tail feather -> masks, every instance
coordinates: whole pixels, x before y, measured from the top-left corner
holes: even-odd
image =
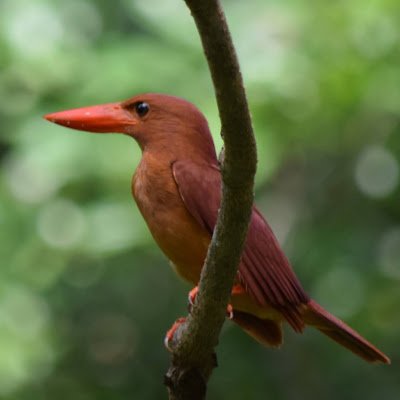
[[[305,323],[314,327],[338,343],[342,345],[368,362],[381,362],[386,364],[390,364],[390,359],[383,353],[343,322],[329,313],[313,300],[310,300],[307,305],[303,310],[303,318]]]
[[[280,347],[283,341],[283,336],[280,322],[265,319],[261,319],[251,314],[244,312],[234,310],[233,317],[233,321],[239,325],[239,326],[251,336],[260,343],[266,346],[271,347]]]

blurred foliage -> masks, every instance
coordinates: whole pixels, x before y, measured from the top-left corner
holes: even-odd
[[[209,76],[195,28],[183,1],[33,0],[1,0],[0,5],[0,278],[0,398],[5,400],[42,399],[165,399],[162,378],[169,361],[162,343],[163,335],[175,318],[186,313],[186,293],[189,288],[172,274],[166,260],[154,244],[130,196],[130,177],[140,157],[139,148],[126,137],[110,135],[99,136],[70,131],[42,121],[41,115],[62,109],[124,99],[141,92],[155,91],[178,95],[195,102],[206,115],[220,147],[218,115]],[[223,1],[241,62],[258,139],[259,161],[256,192],[258,204],[270,221],[307,290],[327,308],[350,323],[392,357],[392,367],[369,366],[310,329],[302,337],[286,329],[286,345],[279,351],[262,348],[229,322],[225,325],[218,350],[220,366],[210,382],[210,399],[398,399],[400,394],[399,366],[400,242],[399,166],[400,158],[400,4],[398,0],[345,1],[261,0],[248,1]]]

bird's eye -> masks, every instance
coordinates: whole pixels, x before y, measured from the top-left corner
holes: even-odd
[[[135,110],[139,117],[143,117],[148,113],[150,108],[148,104],[145,102],[139,102],[135,104]]]

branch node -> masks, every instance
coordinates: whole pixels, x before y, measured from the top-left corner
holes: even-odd
[[[164,385],[168,388],[170,400],[184,400],[188,399],[195,400],[202,400],[205,398],[207,389],[207,382],[213,368],[217,366],[216,356],[214,352],[210,358],[210,369],[205,377],[198,367],[191,367],[184,366],[177,361],[179,360],[174,360],[173,365],[164,377]]]

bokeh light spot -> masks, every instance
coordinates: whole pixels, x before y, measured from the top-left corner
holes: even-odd
[[[323,305],[326,305],[330,312],[336,314],[342,318],[346,318],[350,317],[359,311],[362,306],[365,296],[364,283],[361,275],[353,269],[345,267],[338,267],[325,273],[317,284],[313,292],[313,296]]]
[[[4,171],[6,180],[10,191],[14,196],[15,198],[24,203],[39,203],[47,198],[56,191],[58,184],[54,176],[47,170],[30,158],[20,155],[13,155],[4,162]]]
[[[364,18],[354,21],[351,32],[353,41],[358,50],[366,57],[371,58],[377,58],[382,56],[391,50],[398,40],[399,32],[395,23],[388,15],[382,15],[370,14],[368,18]]]
[[[79,0],[81,1],[69,1],[63,3],[60,12],[65,28],[65,30],[69,33],[65,35],[64,40],[70,44],[76,46],[83,46],[88,44],[100,34],[102,30],[102,22],[101,17],[96,6],[89,2]]]
[[[52,371],[54,360],[54,354],[50,338],[48,337],[47,330],[49,326],[49,310],[42,297],[23,286],[8,284],[0,287],[0,331],[1,335],[0,346],[0,395],[7,395],[26,383],[39,380]]]
[[[22,337],[31,339],[35,336],[41,333],[48,322],[48,310],[47,305],[41,297],[26,288],[14,286],[8,286],[2,290],[0,305],[0,323],[5,325],[17,335]]]
[[[58,14],[50,7],[45,4],[38,4],[22,2],[21,6],[12,9],[7,20],[7,25],[5,33],[13,49],[25,56],[40,56],[51,53],[57,46],[63,34],[63,29],[61,21]]]
[[[97,253],[119,250],[133,246],[136,240],[140,239],[142,231],[141,227],[142,221],[135,220],[134,208],[131,204],[113,203],[108,203],[97,204],[88,212],[89,222],[89,233],[87,241],[87,246],[89,251]]]
[[[397,187],[399,176],[399,167],[397,161],[390,151],[380,146],[373,145],[373,146],[368,147],[360,154],[355,167],[355,176],[356,184],[363,193],[371,197],[380,198],[388,196]]]
[[[270,194],[261,199],[260,200],[260,209],[264,215],[268,215],[268,222],[273,229],[275,235],[281,244],[285,243],[286,239],[298,217],[298,205],[289,197],[282,193],[278,193],[276,194]]]
[[[52,247],[63,248],[68,248],[77,245],[81,240],[85,231],[86,223],[84,215],[78,206],[70,201],[59,199],[46,205],[39,214],[37,224],[38,233],[43,240]]]

